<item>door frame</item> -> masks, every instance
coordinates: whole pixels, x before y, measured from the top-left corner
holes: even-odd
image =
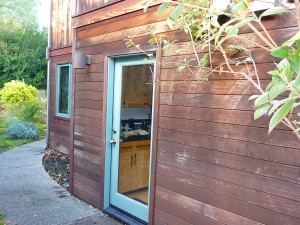
[[[107,125],[107,121],[111,121],[112,113],[112,108],[108,109],[108,96],[112,95],[112,90],[109,86],[113,80],[113,75],[111,75],[114,71],[114,67],[113,58],[141,54],[144,52],[155,52],[156,56],[155,78],[153,92],[153,112],[152,119],[153,121],[151,146],[152,146],[151,156],[150,175],[150,181],[149,188],[150,186],[149,203],[149,219],[148,223],[153,224],[154,205],[155,187],[155,176],[153,176],[156,172],[156,159],[157,151],[158,129],[159,100],[159,93],[160,87],[159,83],[161,66],[161,48],[157,48],[157,46],[148,46],[140,48],[142,49],[133,48],[111,51],[103,54],[104,60],[104,77],[103,100],[103,111],[102,150],[101,152],[103,157],[101,157],[102,163],[101,172],[104,176],[103,177],[103,184],[102,188],[101,193],[103,197],[103,203],[102,205],[104,210],[110,208],[110,183],[111,181],[110,172],[111,152],[107,149],[110,149],[110,143],[105,142],[110,139],[112,129],[111,125],[105,126]]]

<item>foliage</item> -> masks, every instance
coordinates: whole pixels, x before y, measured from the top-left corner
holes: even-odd
[[[37,23],[37,18],[36,7],[39,1],[40,0],[0,0],[0,81],[0,88],[2,88],[5,83],[11,80],[25,80],[25,82],[34,86],[40,89],[46,89],[46,78],[47,62],[45,58],[45,50],[47,46],[47,30],[45,29],[39,30]]]
[[[20,145],[25,144],[31,141],[32,140],[22,139],[7,139],[6,136],[6,130],[7,126],[4,123],[4,116],[2,112],[0,110],[0,154],[8,150],[16,147]]]
[[[9,126],[6,131],[6,137],[10,139],[37,139],[39,136],[39,131],[37,127],[34,123],[30,122],[17,122],[19,123],[15,123]]]
[[[0,225],[4,225],[3,218],[4,220],[4,215],[0,213]]]
[[[30,121],[34,122],[36,120],[35,116],[39,114],[42,108],[42,106],[38,98],[38,91],[34,86],[28,85],[21,81],[14,81],[6,83],[3,88],[0,92],[0,96],[2,104],[2,106],[9,115],[20,119],[26,121]]]
[[[182,47],[176,52],[179,54],[187,54],[186,58],[178,67],[178,71],[187,69],[198,79],[205,79],[210,75],[214,73],[225,73],[243,77],[251,83],[257,90],[258,94],[249,99],[255,99],[256,111],[254,115],[255,120],[259,118],[263,115],[267,115],[271,116],[269,128],[270,133],[278,123],[282,122],[292,130],[300,141],[300,125],[299,118],[300,114],[296,115],[295,121],[291,122],[291,117],[292,113],[300,104],[300,31],[294,36],[279,47],[264,26],[262,19],[267,16],[281,14],[289,10],[281,6],[277,6],[265,11],[259,16],[252,12],[251,7],[252,2],[248,0],[241,0],[227,1],[226,6],[222,8],[215,5],[214,1],[184,0],[173,1],[171,0],[164,0],[157,11],[158,14],[169,13],[166,22],[171,30],[178,29],[183,31],[190,37],[186,47]],[[250,47],[256,47],[261,49],[282,61],[274,65],[274,70],[269,72],[272,80],[265,90],[261,87],[260,80],[260,75],[256,67],[256,63],[251,54]],[[149,32],[152,36],[148,43],[159,45],[163,49],[171,48],[175,40],[169,40],[168,36],[156,34],[155,29]],[[245,29],[251,29],[260,41],[252,41],[240,35],[240,30]],[[298,6],[296,12],[295,21],[300,29],[300,14]],[[214,64],[214,57],[216,54],[219,58],[223,56],[223,63]],[[132,36],[127,43],[128,48],[133,45],[139,48],[139,46],[134,44]],[[220,16],[227,16],[227,19],[221,23]],[[244,65],[245,70],[236,69],[239,65]],[[149,1],[144,11],[146,11],[148,7],[153,1]],[[299,5],[299,0],[295,0],[296,6]],[[287,97],[280,95],[287,92]]]
[[[28,26],[26,27],[12,27],[5,29],[1,29],[0,34],[0,88],[2,88],[5,83],[11,80],[23,80],[27,83],[35,86],[40,89],[46,89],[46,84],[47,62],[45,58],[45,50],[47,46],[47,32],[45,29],[41,31],[35,26]]]

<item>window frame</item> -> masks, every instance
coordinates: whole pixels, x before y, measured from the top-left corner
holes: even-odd
[[[55,116],[69,119],[71,115],[71,104],[72,86],[72,64],[70,63],[66,63],[62,64],[58,64],[57,66],[56,75],[56,93]],[[69,67],[69,81],[68,94],[68,112],[67,114],[63,113],[60,113],[59,110],[60,95],[59,94],[60,86],[61,72],[61,68],[63,67]]]

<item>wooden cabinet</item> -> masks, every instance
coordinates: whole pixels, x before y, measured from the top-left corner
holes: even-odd
[[[119,172],[119,181],[118,192],[121,193],[127,192],[135,190],[146,187],[148,187],[149,179],[149,171],[150,149],[150,140],[144,140],[140,141],[122,142],[120,145],[120,149]]]

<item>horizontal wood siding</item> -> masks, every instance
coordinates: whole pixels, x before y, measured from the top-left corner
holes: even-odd
[[[176,72],[176,68],[185,58],[185,54],[192,53],[187,51],[178,54],[176,50],[183,49],[187,46],[185,34],[179,33],[175,38],[179,40],[171,51],[163,52],[160,85],[160,103],[158,137],[154,220],[154,224],[229,224],[233,225],[248,224],[267,224],[271,225],[294,224],[300,224],[300,147],[299,142],[289,129],[281,124],[268,136],[268,118],[263,118],[258,121],[253,121],[253,102],[247,101],[249,97],[257,92],[243,77],[234,77],[228,74],[222,75],[214,74],[205,81],[198,80],[187,71]],[[256,59],[258,72],[262,74],[261,84],[263,89],[271,79],[267,72],[271,70],[275,59],[265,52],[253,45],[254,42],[261,44],[250,31],[244,28],[243,33],[252,43],[248,43],[252,56]],[[266,26],[271,30],[271,34],[279,44],[295,34],[297,29],[291,22],[292,18],[288,15],[281,17],[273,17],[265,21]],[[213,65],[222,63],[222,57],[217,54],[213,59]],[[241,71],[246,68],[240,66],[234,67]],[[203,73],[199,77],[206,77]],[[196,68],[191,68],[196,72]]]
[[[70,121],[69,119],[61,118],[55,116],[56,98],[56,78],[57,70],[56,72],[57,64],[69,63],[72,62],[72,58],[71,54],[64,54],[66,55],[56,56],[51,58],[51,66],[50,81],[51,79],[50,86],[50,122],[49,126],[50,136],[50,145],[49,147],[66,154],[69,154],[70,146]]]
[[[160,81],[157,156],[155,180],[154,210],[150,220],[155,224],[190,224],[219,225],[223,224],[238,225],[256,225],[260,224],[277,225],[300,225],[300,143],[285,126],[281,125],[268,135],[268,118],[263,118],[259,121],[253,121],[253,102],[248,101],[249,97],[257,91],[242,77],[234,77],[228,74],[212,74],[207,81],[200,81],[186,71],[177,72],[176,68],[185,58],[185,52],[179,53],[175,50],[185,48],[188,37],[183,31],[170,31],[164,21],[166,14],[158,18],[155,11],[157,7],[150,7],[146,15],[141,11],[135,11],[133,6],[129,6],[127,15],[124,6],[125,2],[136,4],[136,9],[143,5],[135,0],[128,0],[73,18],[73,25],[78,26],[76,49],[92,55],[92,64],[83,69],[76,69],[75,94],[74,148],[74,194],[93,205],[101,208],[103,199],[103,160],[105,148],[102,144],[103,117],[104,79],[104,53],[125,49],[126,39],[130,36],[135,36],[134,41],[141,46],[148,46],[149,36],[145,36],[150,26],[158,33],[166,34],[175,39],[174,49],[169,52],[162,52],[162,60]],[[294,18],[289,13],[281,17],[273,17],[263,22],[279,44],[296,32]],[[248,45],[254,58],[258,62],[257,67],[262,76],[261,83],[264,88],[270,79],[267,71],[271,70],[275,59],[255,46],[254,42],[261,44],[248,29],[242,29],[242,34],[253,42]],[[69,129],[65,122],[61,121],[59,130],[53,125],[52,133],[55,140],[68,141],[61,134]],[[216,55],[213,59],[213,64],[222,63],[222,56]],[[233,65],[234,69],[243,70],[242,66]]]
[[[91,59],[92,63],[84,69],[76,69],[75,94],[74,148],[74,153],[75,157],[74,164],[74,194],[93,205],[100,208],[103,200],[103,165],[102,164],[105,150],[102,145],[102,140],[103,120],[103,99],[107,94],[103,93],[104,85],[104,54],[115,50],[126,49],[125,43],[128,33],[140,30],[141,34],[145,34],[151,23],[158,23],[166,17],[158,18],[153,8],[150,8],[147,16],[141,11],[131,13],[106,21],[100,22],[82,27],[77,30],[76,37],[77,35],[76,49],[91,55]],[[140,36],[140,43],[147,45],[148,37]],[[138,21],[137,25],[133,21]]]
[[[51,6],[52,10],[51,15],[51,48],[53,49],[57,49],[71,46],[72,44],[72,21],[71,17],[73,12],[73,1],[75,0],[51,0]]]
[[[123,0],[74,0],[75,8],[74,12],[75,14],[79,14],[94,10],[95,9],[101,7],[118,2]]]

